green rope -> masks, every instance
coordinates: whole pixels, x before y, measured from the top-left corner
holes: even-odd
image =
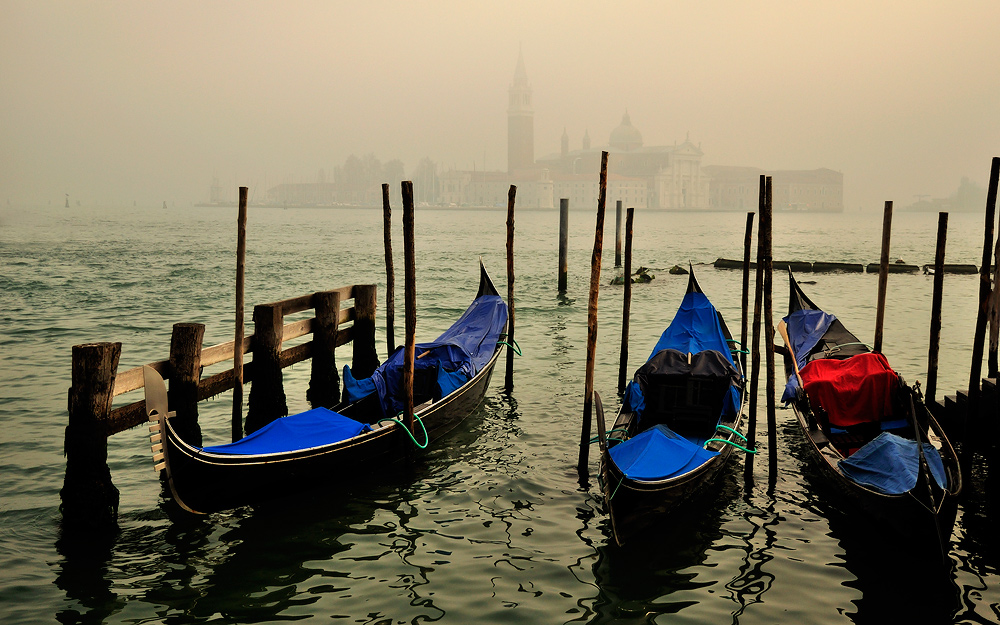
[[[747,438],[739,432],[731,427],[720,424],[717,425],[717,429],[722,429],[731,432],[741,438],[745,443],[747,440]]]
[[[419,416],[415,414],[413,416],[420,425],[423,431],[425,439],[424,443],[420,444],[413,435],[405,424],[398,419],[390,417],[384,418],[378,421],[379,424],[389,421],[398,424],[407,434],[418,449],[425,449],[429,443],[429,436],[426,429]],[[402,411],[396,414],[398,416],[402,415]]]
[[[522,356],[521,350],[515,339],[511,338],[511,342],[510,343],[503,341],[498,341],[497,345],[502,345],[510,347],[513,349],[517,356]]]
[[[743,349],[738,348],[733,345],[730,345],[730,349],[731,353],[745,354],[749,354],[749,350]],[[735,339],[726,339],[727,343],[736,344],[743,346]]]
[[[706,447],[710,443],[715,441],[724,443],[732,446],[737,448],[746,453],[752,454],[756,454],[758,450],[751,450],[744,447],[738,444],[733,442],[726,439],[716,438],[712,438],[705,441]]]

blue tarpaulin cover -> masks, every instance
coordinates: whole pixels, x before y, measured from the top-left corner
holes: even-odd
[[[635,480],[650,480],[665,479],[685,473],[703,464],[719,452],[709,451],[677,434],[661,423],[644,431],[632,438],[611,448],[609,454],[621,471],[628,477]]]
[[[321,407],[298,414],[277,419],[235,443],[202,448],[206,452],[224,454],[253,455],[277,453],[311,448],[334,443],[353,437],[370,428],[366,425],[328,409]]]
[[[729,345],[723,332],[717,311],[706,296],[699,292],[689,292],[685,296],[674,318],[659,339],[650,355],[649,360],[665,349],[672,349],[684,354],[690,353],[695,354],[708,350],[716,350],[735,369]],[[645,402],[640,385],[634,380],[629,383],[623,398],[623,410],[636,412],[641,417]],[[739,410],[739,389],[735,386],[731,386],[723,404],[723,413],[734,414]]]
[[[476,299],[456,322],[433,342],[416,344],[414,370],[435,369],[436,388],[431,390],[435,400],[440,399],[461,386],[475,375],[490,359],[507,321],[507,307],[502,298],[496,295],[482,295]],[[356,380],[346,365],[343,376],[346,401],[356,401],[374,392],[378,393],[383,416],[393,417],[403,409],[402,386],[405,350],[401,346],[368,378]]]
[[[887,432],[881,434],[862,447],[850,457],[839,462],[841,472],[856,483],[869,487],[886,494],[901,494],[909,491],[915,486],[919,471],[919,454],[916,441]],[[942,488],[946,488],[947,478],[939,452],[930,443],[922,443],[925,458],[935,481]]]
[[[788,336],[800,370],[806,366],[809,354],[826,332],[837,317],[818,309],[802,309],[794,312],[783,319],[787,326]],[[785,404],[795,398],[798,387],[798,382],[794,373],[789,378],[781,399]]]

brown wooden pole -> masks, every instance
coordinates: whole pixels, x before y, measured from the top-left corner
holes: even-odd
[[[932,302],[928,356],[928,366],[925,403],[929,406],[935,401],[937,380],[941,323],[941,312],[943,296],[944,263],[948,224],[948,212],[940,212],[939,215],[935,257]]]
[[[763,234],[759,234],[757,249],[757,269],[755,273],[755,289],[752,330],[751,365],[749,400],[749,412],[747,422],[747,443],[748,449],[756,449],[756,427],[760,364],[760,334],[763,297],[763,260],[765,253]],[[766,177],[761,174],[759,182],[759,192],[758,231],[763,232],[764,209],[766,198]],[[745,466],[745,480],[748,485],[752,482],[754,454],[747,454]]]
[[[340,299],[340,291],[326,291],[313,294],[313,304],[315,311],[315,318],[312,343],[311,374],[306,396],[312,407],[322,407],[331,408],[338,403],[340,392],[340,379],[335,354],[339,329]]]
[[[597,314],[604,226],[607,183],[607,168],[608,152],[604,151],[602,155],[598,206],[594,247],[592,257],[592,265],[588,313],[588,333],[583,421],[582,426],[578,467],[578,472],[582,478],[588,474],[589,444],[593,406],[594,376],[598,325]]]
[[[107,460],[107,423],[111,412],[114,384],[121,351],[121,343],[97,343],[73,346],[72,351],[72,384],[68,394],[68,424],[65,431],[64,451],[66,458],[66,473],[63,487],[60,492],[62,517],[65,527],[107,531],[113,531],[117,526],[119,492],[112,482]]]
[[[873,351],[882,354],[883,332],[888,271],[893,201],[885,201],[882,234],[882,243],[878,287],[875,334]]]
[[[568,252],[568,228],[569,202],[568,198],[560,198],[559,244],[558,292],[564,294],[567,289],[568,262],[567,258]]]
[[[355,316],[352,334],[352,360],[351,369],[355,378],[360,379],[370,377],[379,365],[379,360],[376,350],[375,337],[377,302],[377,289],[375,285],[355,285],[353,289]]]
[[[507,233],[506,249],[507,253],[507,289],[508,319],[507,340],[509,344],[507,350],[506,365],[505,390],[510,393],[513,389],[514,349],[513,350],[515,321],[514,302],[514,284],[515,280],[514,269],[514,211],[516,191],[516,185],[510,185],[508,194]]]
[[[204,323],[178,323],[173,326],[169,358],[170,368],[170,379],[168,395],[169,409],[177,413],[171,422],[182,440],[198,447],[202,446],[202,434],[198,421],[198,396],[201,368],[201,352],[205,329]]]
[[[234,358],[234,387],[231,435],[234,442],[243,437],[243,420],[242,411],[243,397],[244,325],[245,305],[244,301],[246,242],[247,202],[248,187],[239,187],[238,229],[236,281],[236,296]]]
[[[745,229],[743,270],[741,319],[740,350],[740,359],[742,372],[745,377],[747,373],[746,361],[749,303],[749,284],[752,238],[753,224],[755,215],[753,211],[747,212]]]
[[[615,245],[615,267],[617,268],[622,266],[622,200],[616,200],[616,222]]]
[[[972,363],[969,380],[967,417],[963,426],[961,467],[966,484],[971,474],[973,447],[977,430],[975,423],[979,416],[980,396],[980,389],[988,304],[991,291],[991,253],[993,246],[995,213],[1000,173],[1000,157],[993,157],[992,162],[990,180],[987,194],[983,252],[980,273],[979,305],[974,339]]]
[[[993,288],[988,306],[989,313],[988,318],[990,330],[989,335],[988,366],[988,377],[995,379],[998,375],[998,348],[1000,348],[1000,237],[998,237],[994,249]]]
[[[382,183],[383,211],[384,247],[385,254],[386,276],[386,329],[387,355],[391,355],[395,350],[394,327],[394,314],[395,310],[394,297],[394,284],[395,280],[391,239],[391,210],[389,198],[389,183]]]
[[[253,310],[254,336],[253,380],[249,394],[245,433],[250,434],[276,419],[288,415],[288,410],[283,385],[280,357],[283,327],[283,311],[279,303],[256,305]]]
[[[774,332],[772,298],[772,271],[773,267],[772,248],[772,176],[767,176],[766,181],[766,197],[760,238],[764,239],[764,254],[762,269],[764,275],[763,282],[764,318],[766,324],[765,337],[765,347],[767,374],[766,384],[769,462],[769,490],[774,490],[777,474],[777,438],[775,392],[775,371]]]
[[[411,181],[402,181],[404,260],[405,343],[403,376],[404,394],[404,410],[403,421],[411,432],[414,433],[414,402],[413,391],[415,352],[416,307],[415,266],[414,221],[413,190]]]
[[[624,270],[625,276],[623,294],[623,309],[621,346],[618,385],[618,392],[623,393],[627,382],[629,337],[630,308],[632,285],[631,281],[633,224],[634,216],[634,207],[628,207],[627,212],[625,238],[625,265]]]

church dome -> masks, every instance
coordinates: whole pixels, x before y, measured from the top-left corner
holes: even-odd
[[[610,136],[609,144],[611,148],[626,151],[634,150],[641,147],[643,143],[641,133],[631,123],[629,114],[626,112],[623,117],[621,124],[613,130]]]

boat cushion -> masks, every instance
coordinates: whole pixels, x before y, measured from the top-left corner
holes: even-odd
[[[629,478],[635,480],[656,480],[665,479],[686,473],[703,464],[719,453],[710,451],[684,438],[663,425],[659,424],[640,433],[634,437],[611,448],[608,453],[619,469]]]
[[[862,447],[850,457],[839,462],[839,470],[851,480],[859,484],[870,487],[880,492],[893,495],[907,492],[915,486],[919,472],[919,454],[916,441],[898,436],[890,432],[884,432]],[[925,458],[935,481],[939,487],[946,488],[947,476],[938,450],[927,442],[922,443]]]
[[[899,383],[897,374],[892,370],[884,356],[878,353],[863,353],[844,359],[819,359],[809,362],[800,372],[809,399],[813,406],[820,406],[827,413],[830,426],[844,428],[864,423],[879,422],[886,418],[891,418],[893,413],[893,394]]]
[[[292,451],[327,445],[351,438],[370,428],[370,427],[326,408],[320,407],[298,414],[276,419],[260,429],[233,443],[215,446],[204,447],[202,451],[221,454],[250,455],[268,454]]]

